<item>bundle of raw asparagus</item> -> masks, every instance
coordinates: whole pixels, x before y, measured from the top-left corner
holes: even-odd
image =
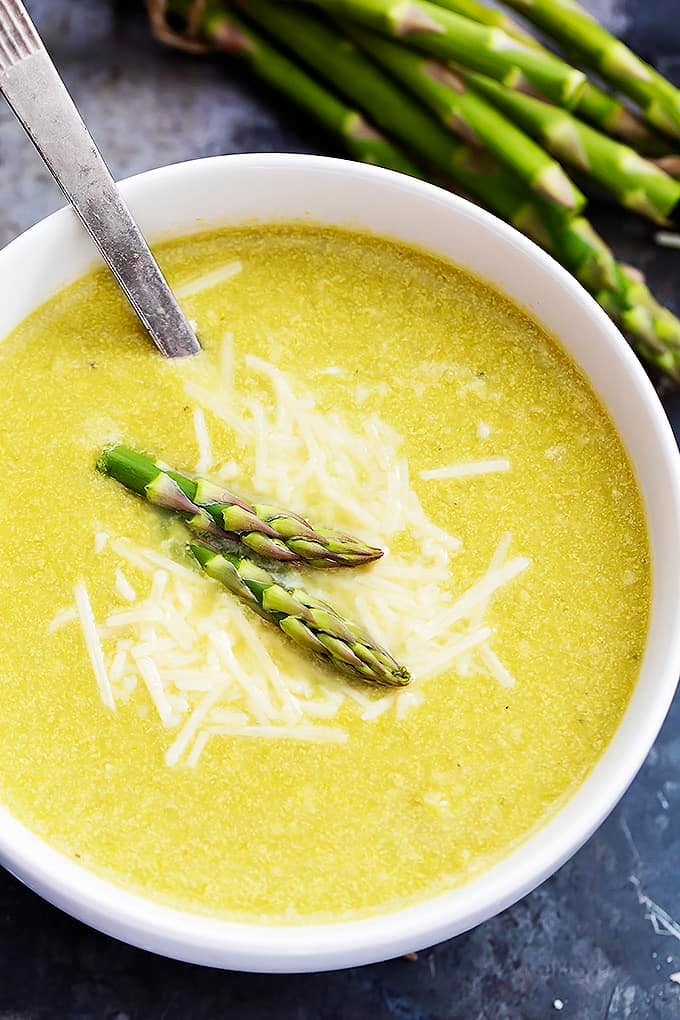
[[[382,551],[344,534],[314,527],[299,514],[265,505],[253,505],[208,480],[192,478],[160,465],[152,458],[119,444],[104,450],[98,462],[99,470],[148,500],[152,504],[181,514],[194,534],[211,544],[194,542],[188,547],[207,575],[220,582],[265,619],[278,627],[302,649],[315,655],[341,671],[372,684],[401,687],[409,682],[410,674],[358,624],[345,619],[330,606],[298,587],[286,587],[261,564],[267,562],[304,564],[316,567],[356,567],[382,557]],[[256,553],[263,563],[258,563],[243,555],[240,546]]]
[[[506,0],[569,58],[558,57],[506,14],[474,0],[147,0],[153,31],[162,40],[197,51],[222,51],[238,58],[335,136],[351,157],[421,177],[429,175],[476,200],[533,238],[575,275],[620,326],[649,366],[680,382],[680,320],[655,300],[637,269],[621,264],[584,216],[585,197],[563,167],[577,171],[579,183],[596,182],[624,206],[658,224],[668,225],[680,208],[680,155],[680,91],[611,35],[574,0]],[[589,79],[580,66],[597,76]]]

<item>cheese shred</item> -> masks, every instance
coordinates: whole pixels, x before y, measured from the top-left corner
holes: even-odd
[[[208,473],[213,464],[213,460],[211,444],[204,413],[201,408],[195,408],[193,414],[193,421],[199,455],[195,470],[198,476]]]
[[[100,642],[87,588],[83,581],[78,581],[74,587],[74,594],[76,609],[80,623],[83,636],[103,704],[112,711],[116,710],[115,704]]]
[[[489,474],[509,471],[511,466],[509,460],[505,458],[491,458],[479,461],[458,463],[420,472],[420,478],[424,480],[440,480]]]
[[[175,296],[181,301],[204,291],[222,284],[242,271],[242,264],[239,260],[235,260],[212,271],[190,280],[174,289]]]

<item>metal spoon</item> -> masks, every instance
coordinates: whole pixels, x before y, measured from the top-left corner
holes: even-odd
[[[158,349],[167,357],[179,357],[197,353],[200,346],[159,268],[46,50],[21,0],[0,0],[0,89],[90,235]]]

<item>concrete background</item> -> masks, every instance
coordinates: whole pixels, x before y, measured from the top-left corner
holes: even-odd
[[[147,955],[91,931],[43,902],[4,872],[0,872],[0,1020],[181,1020],[214,1020],[225,1016],[244,1020],[352,1020],[363,1017],[379,1020],[538,1020],[561,1017],[595,1020],[671,1020],[680,1018],[680,985],[669,976],[680,971],[680,925],[652,923],[650,901],[680,920],[680,698],[676,701],[660,737],[632,788],[600,831],[559,873],[516,906],[472,932],[421,954],[416,961],[399,960],[344,972],[297,977],[269,977],[205,970]],[[230,65],[165,52],[149,39],[140,3],[100,0],[29,0],[28,7],[117,178],[162,164],[217,153],[247,151],[333,152],[329,141],[304,123],[298,114]],[[0,244],[62,204],[58,191],[4,105],[0,110]],[[588,0],[588,6],[680,84],[680,0]],[[594,205],[593,218],[621,256],[643,268],[658,295],[680,313],[680,253],[654,247],[650,226],[611,207]],[[680,400],[665,400],[679,434]]]

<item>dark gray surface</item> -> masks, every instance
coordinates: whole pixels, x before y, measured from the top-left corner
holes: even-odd
[[[374,1020],[527,1020],[566,1017],[594,1020],[669,1020],[680,1017],[680,986],[669,977],[680,970],[680,926],[674,934],[656,934],[647,897],[680,920],[680,702],[678,698],[654,749],[628,794],[596,836],[553,878],[509,911],[466,935],[421,954],[417,961],[400,960],[340,973],[295,977],[265,977],[205,970],[157,958],[98,935],[44,903],[5,873],[0,871],[0,1020],[100,1020],[210,1020],[226,1016],[246,1020],[370,1017]],[[327,140],[301,124],[298,115],[230,68],[161,51],[149,41],[138,4],[88,0],[29,0],[29,6],[116,177],[181,159],[224,152],[265,150],[333,152]],[[4,242],[61,204],[58,193],[8,112],[0,107],[0,241]],[[593,9],[680,83],[680,0],[591,0]],[[650,227],[611,208],[594,209],[595,219],[622,256],[644,268],[657,292],[680,313],[680,254],[653,247]],[[680,400],[666,403],[680,431]]]

